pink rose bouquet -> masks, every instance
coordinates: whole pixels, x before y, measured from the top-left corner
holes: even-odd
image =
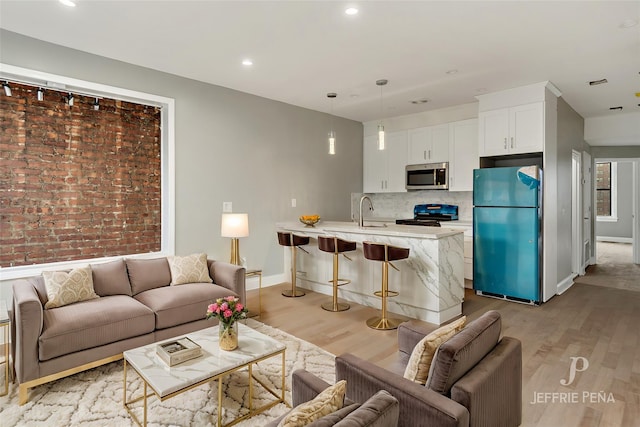
[[[223,298],[219,298],[212,304],[207,307],[206,318],[209,319],[213,317],[218,319],[227,328],[233,325],[237,320],[246,318],[248,311],[240,301],[239,297],[228,296]]]

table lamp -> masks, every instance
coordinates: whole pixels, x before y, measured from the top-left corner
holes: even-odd
[[[231,238],[231,253],[230,262],[231,264],[240,265],[239,244],[238,238],[243,237],[247,237],[249,234],[248,219],[248,214],[244,213],[223,213],[221,221],[221,236]]]

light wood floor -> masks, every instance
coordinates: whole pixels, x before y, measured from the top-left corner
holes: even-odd
[[[467,291],[462,313],[471,321],[490,309],[499,310],[503,319],[503,335],[516,337],[522,341],[523,357],[523,426],[555,427],[560,426],[640,426],[640,293],[589,284],[577,283],[566,292],[537,307],[476,296],[471,291]],[[294,299],[282,297],[280,292],[289,286],[285,284],[262,289],[263,322],[317,345],[336,355],[346,352],[352,353],[384,367],[392,360],[397,350],[396,331],[375,331],[365,326],[365,320],[379,311],[352,303],[350,310],[338,313],[326,312],[319,305],[331,297],[309,291],[306,296]],[[578,403],[534,402],[534,393],[552,393],[556,392],[577,393]],[[585,357],[590,365],[584,372],[578,372],[574,382],[568,386],[561,386],[560,379],[568,379],[572,357]],[[257,306],[257,290],[248,292],[249,308]],[[598,394],[603,398],[606,402],[597,402]],[[600,277],[600,281],[610,280]]]

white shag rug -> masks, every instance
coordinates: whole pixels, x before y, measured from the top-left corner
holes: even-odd
[[[123,361],[121,360],[30,389],[28,403],[22,406],[18,405],[18,386],[10,384],[9,395],[0,398],[0,423],[1,427],[18,426],[135,426],[123,405]],[[217,380],[161,402],[155,396],[148,399],[148,426],[209,426],[217,423]],[[291,373],[297,369],[305,369],[330,383],[334,383],[334,356],[318,347],[284,332],[252,319],[247,319],[247,325],[286,344],[286,401],[291,404]],[[223,423],[228,423],[238,415],[248,413],[248,371],[242,370],[223,378]],[[254,375],[275,390],[279,390],[281,358],[275,357],[259,363],[253,370]],[[236,425],[240,427],[254,427],[262,426],[290,409],[281,403],[262,413]],[[273,400],[273,396],[254,381],[254,408]],[[142,395],[142,383],[133,371],[128,370],[127,380],[129,389],[137,396]],[[142,407],[136,412],[141,420]]]

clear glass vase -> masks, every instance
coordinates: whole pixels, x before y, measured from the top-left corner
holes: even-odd
[[[238,346],[238,326],[237,321],[230,325],[219,321],[219,346],[221,350],[230,351],[236,349]]]

